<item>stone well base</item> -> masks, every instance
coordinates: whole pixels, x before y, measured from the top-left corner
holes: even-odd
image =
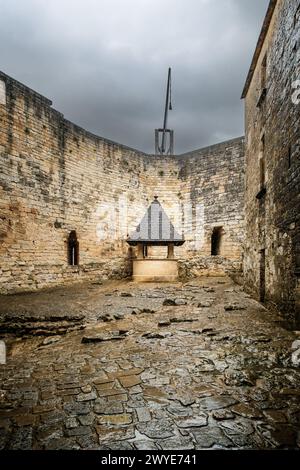
[[[173,282],[178,280],[178,269],[177,260],[173,259],[137,259],[133,261],[133,280],[137,282]]]

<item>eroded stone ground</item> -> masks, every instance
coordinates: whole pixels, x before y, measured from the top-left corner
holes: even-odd
[[[101,285],[90,285],[35,294],[0,298],[0,313],[4,331],[11,323],[13,327],[6,338],[8,346],[8,364],[0,366],[1,385],[0,398],[0,447],[11,449],[172,449],[237,448],[263,449],[300,447],[300,369],[293,365],[291,347],[298,335],[282,328],[275,316],[249,297],[228,279],[205,279],[183,285],[137,285],[130,282],[118,282]],[[39,336],[66,332],[64,335]]]

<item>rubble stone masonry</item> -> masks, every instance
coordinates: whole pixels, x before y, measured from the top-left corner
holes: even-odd
[[[246,122],[246,199],[245,208],[246,232],[244,266],[245,286],[255,297],[277,307],[284,312],[288,318],[294,319],[299,313],[300,235],[300,173],[299,158],[300,136],[300,100],[297,100],[297,86],[300,98],[300,49],[300,0],[279,0],[270,2],[269,9],[257,47],[244,91]]]
[[[51,101],[6,75],[0,72],[0,293],[36,290],[40,288],[86,280],[127,277],[131,271],[130,257],[135,255],[126,243],[127,236],[138,224],[146,208],[156,195],[173,222],[184,232],[187,243],[175,253],[181,260],[181,272],[186,276],[217,273],[240,269],[243,235],[244,157],[243,137],[181,156],[162,157],[146,154],[94,135],[66,120],[63,115],[51,107]],[[77,266],[68,265],[68,236],[75,229],[78,242],[79,262]],[[222,244],[219,255],[211,258],[211,238],[214,227],[222,227]]]

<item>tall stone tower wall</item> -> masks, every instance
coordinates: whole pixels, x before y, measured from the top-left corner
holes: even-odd
[[[244,270],[246,287],[257,299],[261,299],[285,312],[288,317],[293,318],[300,305],[300,206],[299,198],[300,180],[299,164],[300,134],[299,130],[300,116],[300,0],[271,0],[265,22],[258,43],[243,95],[245,99],[246,121],[246,197],[245,201],[246,227]]]

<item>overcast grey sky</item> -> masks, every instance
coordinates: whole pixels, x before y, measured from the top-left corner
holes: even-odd
[[[172,86],[173,106],[168,125],[175,130],[175,151],[179,153],[242,135],[243,131],[243,108],[240,96],[269,0],[22,0],[0,0],[0,69],[25,84],[51,99],[55,108],[64,113],[66,118],[99,135],[147,152],[154,152],[154,128],[162,126],[167,72],[168,66],[172,67],[173,79]]]

